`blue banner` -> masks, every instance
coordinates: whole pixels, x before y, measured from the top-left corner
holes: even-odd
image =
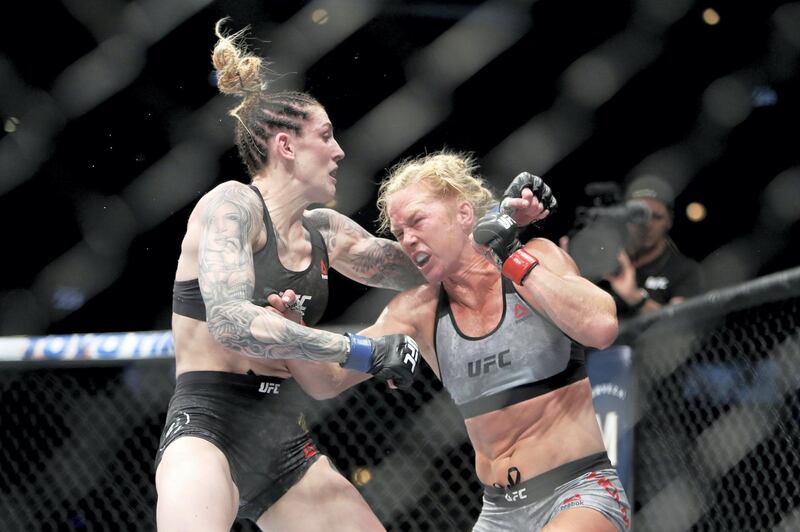
[[[591,351],[587,353],[587,369],[592,387],[593,402],[610,460],[616,468],[629,500],[633,502],[634,412],[634,398],[631,394],[633,390],[632,351],[629,346],[613,346],[605,350]]]
[[[117,360],[151,358],[170,358],[174,356],[174,341],[171,331],[111,333],[58,335],[37,337],[12,337],[0,339],[0,361],[16,361],[93,360]]]

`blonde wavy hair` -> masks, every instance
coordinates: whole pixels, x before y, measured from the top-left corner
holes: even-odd
[[[388,232],[390,225],[388,210],[389,204],[394,194],[417,183],[423,183],[435,195],[441,198],[455,198],[465,200],[471,204],[477,220],[498,202],[477,172],[478,168],[474,155],[468,152],[443,150],[402,161],[389,170],[389,174],[380,185],[377,203],[379,211],[379,232]]]

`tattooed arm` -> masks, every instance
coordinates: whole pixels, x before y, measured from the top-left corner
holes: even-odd
[[[206,307],[208,328],[213,337],[227,348],[249,356],[270,359],[298,359],[334,362],[344,360],[347,350],[346,338],[341,335],[302,326],[252,303],[255,279],[252,247],[262,233],[262,207],[256,195],[244,184],[229,181],[217,187],[208,194],[202,222],[202,232],[199,245],[199,283]]]
[[[397,242],[372,235],[348,217],[331,209],[321,208],[305,212],[305,217],[321,232],[326,244],[331,264],[339,272],[352,279],[365,285],[398,290],[404,290],[424,284],[425,279],[410,259],[406,256]],[[546,217],[549,212],[531,189],[526,187],[531,186],[541,195],[544,186],[547,192],[548,205],[555,206],[555,201],[547,186],[540,179],[538,185],[532,185],[522,178],[533,178],[528,173],[518,175],[512,183],[518,190],[509,188],[506,192],[508,204],[514,212],[512,216],[521,226]]]
[[[373,236],[359,225],[347,217],[333,210],[321,208],[305,212],[306,217],[321,232],[326,244],[331,265],[342,274],[362,284],[377,287],[402,290],[423,284],[425,280],[419,271],[404,253],[397,242]]]

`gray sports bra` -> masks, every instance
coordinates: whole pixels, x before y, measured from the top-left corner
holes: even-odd
[[[584,349],[526,303],[509,280],[503,278],[503,312],[499,325],[484,337],[468,337],[459,330],[451,311],[446,291],[440,289],[434,335],[435,348],[441,380],[466,419],[506,407],[549,392],[587,377]]]

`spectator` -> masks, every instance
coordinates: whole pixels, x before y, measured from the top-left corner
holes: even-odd
[[[624,250],[619,253],[619,269],[606,277],[600,284],[614,296],[620,317],[628,318],[657,310],[668,304],[675,304],[704,291],[704,282],[699,264],[679,251],[669,235],[673,222],[675,193],[670,185],[658,177],[649,175],[635,179],[626,189],[624,200],[644,202],[652,213],[645,224],[627,224],[629,239]]]

